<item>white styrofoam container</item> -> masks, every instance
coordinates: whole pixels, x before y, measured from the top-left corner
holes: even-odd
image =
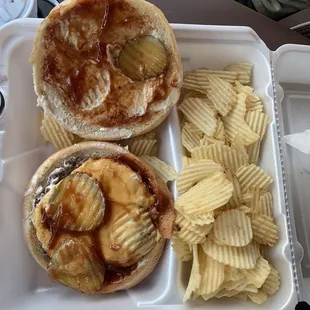
[[[293,309],[299,300],[306,298],[301,267],[302,249],[297,241],[291,205],[285,178],[284,159],[285,155],[281,144],[282,126],[281,101],[285,96],[279,83],[287,83],[284,79],[288,71],[293,78],[292,72],[297,68],[300,79],[296,83],[304,81],[310,85],[309,76],[305,80],[306,66],[310,66],[310,49],[296,46],[286,46],[274,53],[270,52],[254,31],[246,27],[235,27],[188,25],[173,25],[181,56],[184,70],[206,67],[217,70],[229,63],[239,61],[249,61],[254,63],[253,85],[264,104],[266,113],[270,116],[270,123],[261,153],[260,166],[274,178],[274,183],[271,188],[274,198],[275,218],[280,230],[280,239],[276,246],[270,250],[269,259],[279,272],[282,280],[280,291],[261,306],[233,299],[211,300],[206,303],[198,301],[182,305],[182,298],[188,278],[189,264],[179,264],[170,246],[168,246],[156,270],[143,282],[131,290],[108,295],[94,296],[87,296],[51,282],[46,272],[33,260],[24,243],[22,228],[22,200],[27,183],[36,169],[53,151],[40,137],[38,113],[32,81],[32,69],[28,59],[40,20],[32,19],[22,19],[9,23],[0,29],[0,90],[5,98],[6,106],[3,114],[0,118],[0,259],[0,309],[57,309],[61,310],[82,309],[125,308],[129,310],[139,307],[177,310],[182,309],[248,309]],[[179,122],[176,107],[167,119],[157,130],[161,140],[159,154],[161,158],[180,170],[181,166],[181,151]],[[298,50],[309,53],[297,67],[286,67],[286,50],[293,52]],[[310,249],[310,243],[302,239],[305,250]],[[303,232],[310,232],[310,229],[304,226]],[[289,96],[283,103],[292,101]],[[276,88],[278,92],[278,98],[274,97]],[[307,212],[305,206],[301,205],[303,212]],[[284,127],[290,128],[290,121]],[[306,110],[310,113],[310,104]],[[176,196],[175,186],[172,190]]]
[[[1,26],[10,21],[19,18],[33,17],[37,17],[37,0],[0,0],[0,26]]]

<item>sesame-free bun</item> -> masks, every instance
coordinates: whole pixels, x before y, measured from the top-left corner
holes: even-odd
[[[53,118],[63,127],[69,131],[87,139],[112,141],[124,139],[145,133],[157,127],[167,116],[172,108],[179,98],[182,81],[182,67],[173,32],[163,13],[155,5],[143,0],[65,0],[51,11],[48,17],[44,19],[39,27],[30,61],[33,66],[33,75],[35,91],[38,97],[38,103],[47,115]],[[118,55],[127,43],[144,36],[151,36],[159,40],[165,48],[167,60],[167,66],[162,74],[139,81],[133,80],[124,74],[118,66]]]
[[[108,158],[118,157],[125,161],[127,165],[137,172],[147,181],[147,185],[156,197],[157,201],[157,208],[156,212],[157,216],[153,220],[161,236],[157,241],[155,245],[150,252],[139,260],[135,269],[129,274],[116,283],[104,283],[100,290],[95,293],[107,293],[131,288],[144,279],[152,272],[159,260],[163,251],[165,243],[165,238],[170,238],[172,233],[173,225],[175,217],[173,205],[173,198],[166,185],[162,180],[158,178],[146,164],[123,148],[117,145],[105,142],[84,142],[59,151],[48,158],[38,169],[33,176],[25,193],[23,208],[23,226],[26,243],[32,255],[42,268],[47,269],[51,258],[43,249],[41,244],[36,235],[36,229],[33,224],[31,216],[33,211],[36,206],[37,192],[46,188],[49,177],[53,171],[61,169],[69,162],[82,162],[90,158],[99,158],[110,157]],[[62,175],[63,178],[67,175]]]

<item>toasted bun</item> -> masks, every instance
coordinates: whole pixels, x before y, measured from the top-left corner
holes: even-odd
[[[160,207],[158,211],[157,226],[159,231],[163,237],[167,238],[171,237],[173,225],[175,217],[173,206],[173,198],[165,183],[153,174],[152,170],[136,157],[128,152],[126,149],[114,144],[102,142],[84,142],[62,150],[52,155],[41,165],[33,176],[29,184],[25,194],[23,209],[23,226],[26,243],[31,253],[40,266],[46,270],[50,261],[50,258],[43,249],[36,235],[36,230],[31,219],[31,214],[35,204],[35,200],[40,189],[45,188],[47,184],[49,175],[56,169],[64,167],[65,162],[79,162],[87,160],[89,158],[99,158],[122,155],[126,159],[126,163],[134,170],[139,171],[148,182],[148,184],[156,196]],[[160,238],[152,250],[138,262],[137,268],[119,282],[105,284],[98,293],[107,293],[131,288],[148,276],[155,267],[161,256],[165,243],[165,238]],[[75,166],[70,169],[75,169]]]
[[[172,29],[162,12],[155,6],[143,0],[66,0],[51,11],[41,24],[38,30],[33,51],[29,61],[33,64],[33,74],[35,91],[38,96],[38,104],[43,107],[46,114],[54,119],[67,130],[87,139],[114,141],[131,137],[148,132],[159,125],[166,117],[179,98],[182,79],[182,71],[180,58]],[[147,35],[151,35],[162,42],[165,48],[167,56],[167,66],[165,71],[162,75],[141,81],[133,81],[119,69],[113,55],[123,48],[128,41]]]

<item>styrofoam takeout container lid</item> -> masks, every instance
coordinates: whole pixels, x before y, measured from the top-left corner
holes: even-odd
[[[0,260],[1,275],[0,280],[0,309],[60,309],[118,309],[125,308],[129,310],[139,307],[176,310],[183,309],[269,309],[293,309],[298,301],[309,299],[310,286],[306,287],[304,280],[310,279],[310,274],[306,273],[307,267],[301,264],[303,250],[298,242],[295,227],[295,219],[301,231],[300,240],[307,254],[310,249],[306,233],[310,236],[310,226],[300,225],[302,217],[310,212],[306,210],[306,202],[300,203],[300,209],[304,214],[293,213],[290,169],[297,163],[302,166],[310,159],[291,158],[282,142],[283,133],[290,134],[295,130],[310,129],[310,103],[305,100],[310,98],[310,48],[291,45],[281,47],[277,52],[271,52],[252,29],[245,27],[205,26],[201,25],[173,25],[181,56],[184,70],[206,67],[213,69],[219,69],[230,63],[240,61],[249,61],[254,64],[253,77],[253,86],[264,103],[265,111],[269,116],[270,123],[261,151],[260,166],[275,179],[271,189],[274,197],[275,217],[280,233],[280,239],[276,246],[270,250],[268,258],[279,272],[281,277],[281,286],[279,292],[273,296],[263,305],[258,305],[233,299],[211,300],[206,303],[200,302],[190,302],[184,305],[182,299],[189,273],[189,264],[179,264],[170,246],[167,248],[156,270],[143,282],[131,290],[103,296],[86,296],[50,281],[47,274],[30,255],[24,243],[21,221],[22,215],[22,200],[27,183],[37,168],[54,150],[45,144],[40,135],[40,125],[32,79],[32,69],[28,61],[40,19],[20,19],[5,25],[0,31],[0,90],[4,96],[6,105],[0,120],[0,244],[1,251]],[[167,120],[157,129],[161,139],[159,157],[172,165],[180,172],[182,164],[179,121],[176,108],[174,108]],[[287,119],[282,110],[290,109],[294,101],[302,111],[288,110],[293,116]],[[286,84],[295,92],[286,95]],[[310,196],[305,183],[303,187],[306,197]],[[310,173],[305,180],[310,184]],[[174,185],[172,189],[175,196],[177,195]],[[310,261],[310,254],[304,256]]]
[[[37,0],[0,0],[0,27],[6,23],[10,21],[18,18],[35,17],[37,16]]]

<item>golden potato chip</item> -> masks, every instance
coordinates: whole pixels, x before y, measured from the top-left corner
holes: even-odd
[[[191,164],[192,163],[192,159],[186,156],[182,156],[183,165],[183,169],[187,166]]]
[[[207,94],[208,93],[205,93],[198,91],[193,90],[185,89],[186,92],[183,98],[183,100],[187,98],[193,97],[196,98],[201,98],[208,99]]]
[[[246,150],[244,142],[242,138],[238,133],[235,137],[234,141],[232,141],[231,146],[231,148],[236,150],[241,156],[243,156],[248,164],[249,156],[247,152],[247,148]]]
[[[240,291],[244,291],[247,286],[249,285],[249,281],[244,277],[238,280],[232,281],[228,281],[224,283],[222,287],[227,290],[231,291],[234,290],[240,292]]]
[[[226,116],[222,118],[223,124],[224,122],[225,133],[228,139],[233,142],[238,133],[243,140],[245,145],[249,145],[257,141],[261,137],[257,133],[253,132],[247,124],[244,119],[246,108],[245,103],[246,95],[242,94],[237,94],[237,102],[234,108]]]
[[[211,90],[208,94],[208,96],[213,103],[215,107],[222,116],[226,116],[230,111],[232,108],[236,103],[237,99],[237,95],[234,90],[233,86],[227,82],[216,76],[209,75],[208,78],[210,82]]]
[[[201,245],[206,254],[210,256],[214,259],[220,262],[235,268],[242,269],[251,269],[255,267],[257,261],[260,256],[259,249],[258,245],[255,243],[251,243],[244,247],[238,247],[222,246],[217,244],[208,237],[207,236],[207,240]]]
[[[251,201],[250,199],[249,207],[250,207],[253,212],[259,203],[261,195],[262,190],[260,188],[256,187],[255,187],[250,190],[252,194]]]
[[[67,176],[52,189],[45,212],[48,219],[52,219],[57,229],[65,229],[73,231],[89,231],[94,229],[100,225],[103,220],[105,212],[105,199],[103,194],[97,181],[86,174],[82,173],[75,173]]]
[[[246,164],[246,161],[242,155],[241,155],[235,150],[226,145],[218,144],[212,144],[214,145],[204,146],[193,149],[192,158],[195,162],[201,159],[209,159],[215,162],[224,166],[224,168],[234,173],[241,167]]]
[[[268,115],[257,111],[253,111],[255,112],[250,112],[246,113],[245,118],[246,123],[247,123],[253,132],[257,133],[260,137],[261,141],[262,140],[265,134],[266,130],[268,126]]]
[[[185,302],[190,299],[193,293],[199,288],[201,279],[200,270],[200,268],[198,256],[198,247],[197,245],[193,245],[193,261],[190,276],[189,282],[187,288],[183,297],[183,302]]]
[[[230,71],[237,72],[238,74],[237,79],[241,84],[246,85],[251,83],[251,79],[253,64],[248,62],[241,62],[239,63],[234,63],[229,65],[224,68],[225,71]]]
[[[273,201],[271,193],[267,192],[261,196],[258,204],[254,210],[254,213],[257,215],[266,215],[272,218],[273,218]]]
[[[218,119],[217,124],[216,130],[214,136],[214,138],[218,140],[225,141],[225,134],[224,125],[221,119]]]
[[[238,281],[245,278],[239,271],[239,269],[234,268],[227,265],[225,267],[225,282],[232,281]]]
[[[232,180],[233,186],[233,192],[232,197],[229,202],[228,205],[232,208],[236,208],[240,206],[241,204],[241,188],[238,180],[236,176],[233,176],[231,180]]]
[[[264,284],[270,273],[271,269],[267,260],[266,260],[261,256],[258,260],[254,268],[246,270],[247,269],[242,270],[241,268],[240,272],[241,274],[245,276],[245,278],[250,282],[248,283],[254,284],[256,288],[260,288]]]
[[[208,295],[213,293],[217,291],[220,287],[224,281],[225,275],[224,271],[225,269],[225,265],[215,260],[209,256],[205,254],[205,252],[200,248],[199,252],[200,272],[201,276],[201,280],[199,288],[199,293],[202,295]]]
[[[260,98],[255,94],[254,89],[248,86],[245,86],[240,83],[241,82],[235,81],[235,90],[238,94],[242,93],[246,94],[246,110],[249,111],[254,111],[263,112],[263,105]]]
[[[205,135],[204,134],[203,138],[200,139],[200,145],[198,146],[205,146],[215,144],[220,144],[224,145],[224,141],[218,140],[211,137],[209,137]],[[192,152],[194,150],[193,148]]]
[[[227,180],[225,173],[221,172],[216,172],[209,177],[202,181],[197,184],[178,198],[175,204],[175,208],[178,210],[183,210],[183,212],[190,215],[194,215],[203,214],[208,212],[220,207],[228,202],[232,195],[233,187],[232,183]]]
[[[234,297],[240,293],[240,291],[236,290],[229,290],[225,288],[224,288],[220,290],[215,294],[216,299],[217,298],[230,297]]]
[[[251,222],[248,216],[244,212],[237,210],[230,210],[225,212],[217,218],[214,223],[214,230],[216,238],[223,244],[231,246],[240,247],[248,245],[251,241],[253,237]]]
[[[44,118],[42,121],[42,125],[40,129],[44,140],[49,142],[58,150],[65,148],[74,144],[74,141],[75,137],[73,134],[66,130],[62,127],[52,118],[45,115],[44,114]]]
[[[273,181],[273,179],[265,172],[254,164],[249,164],[251,165],[246,165],[241,167],[237,170],[236,175],[239,181],[241,187],[242,193],[246,193],[250,188],[257,188],[264,189],[268,187]]]
[[[182,129],[181,133],[182,145],[190,152],[196,147],[200,146],[200,141],[201,137],[200,133],[196,133],[195,131],[191,130],[190,126],[187,126],[191,123],[185,123]]]
[[[248,292],[257,293],[258,291],[257,287],[253,284],[248,284],[243,290],[244,292]]]
[[[206,237],[211,230],[213,226],[213,224],[202,225],[202,226],[195,224],[192,223],[188,220],[181,214],[177,212],[177,216],[175,222],[175,223],[179,229],[178,234],[179,238],[188,243],[189,244],[197,244],[201,243],[205,241]]]
[[[204,301],[210,300],[208,299],[214,298],[217,292],[216,292],[209,294],[204,294],[200,296],[204,299]]]
[[[156,143],[156,139],[142,139],[136,138],[138,139],[134,139],[127,144],[130,152],[136,155],[137,156],[147,155],[151,155],[153,147],[154,147]]]
[[[245,120],[253,132],[257,133],[260,137],[260,140],[259,140],[247,146],[247,150],[249,155],[249,163],[257,163],[260,149],[261,140],[262,140],[265,134],[266,130],[268,126],[268,115],[265,114],[257,111],[253,111],[255,112],[250,112],[246,113]]]
[[[198,98],[187,98],[179,105],[179,109],[185,116],[189,121],[195,125],[208,136],[212,136],[215,132],[217,124],[217,120],[216,115],[210,108],[204,99]]]
[[[264,304],[262,303],[266,302],[267,298],[267,294],[262,291],[258,291],[257,293],[247,292],[246,293],[247,295],[254,303],[259,304]]]
[[[223,172],[224,170],[222,166],[221,165],[214,162],[211,160],[205,159],[193,163],[184,168],[182,172],[179,175],[177,179],[177,188],[180,194],[185,192],[186,191],[194,185],[205,178],[216,172]]]
[[[203,68],[192,71],[184,73],[183,86],[183,88],[201,92],[207,94],[211,89],[210,83],[208,77],[210,75],[218,76],[222,79],[228,81],[226,82],[233,83],[236,79],[239,73],[235,72],[228,72],[222,71],[210,70]]]
[[[177,175],[176,170],[163,161],[162,161],[156,157],[144,155],[140,157],[140,158],[149,165],[156,174],[165,182],[172,181],[176,179]]]
[[[274,294],[279,290],[280,284],[280,279],[278,271],[276,270],[271,266],[271,270],[264,284],[262,285],[261,290],[263,292],[269,295],[273,295]]]
[[[245,301],[247,300],[247,296],[245,292],[239,292],[239,294],[232,296],[235,298]]]
[[[204,133],[195,125],[191,123],[185,121],[183,127],[187,127],[188,129],[188,130],[197,135],[201,138],[204,136]]]
[[[181,211],[183,210],[178,210],[187,220],[193,224],[199,225],[201,226],[213,223],[215,219],[214,220],[214,215],[213,211],[207,212],[203,214],[190,214],[190,215],[183,212]]]
[[[265,215],[261,215],[255,217],[252,222],[253,238],[255,240],[259,243],[273,247],[278,239],[278,228],[274,221],[271,217]]]
[[[177,235],[178,234],[174,233],[171,240],[171,244],[177,257],[182,261],[188,261],[192,260],[193,256],[192,252],[188,244],[180,239]]]

